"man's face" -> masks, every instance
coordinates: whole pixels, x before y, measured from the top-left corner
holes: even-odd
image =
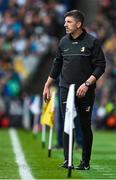
[[[67,16],[65,19],[64,28],[65,26],[66,32],[67,34],[71,34],[77,31],[81,26],[81,22],[76,20],[75,18],[71,16]]]

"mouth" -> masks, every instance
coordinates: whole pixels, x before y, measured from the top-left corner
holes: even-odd
[[[66,31],[69,31],[68,27],[67,29],[66,27]]]

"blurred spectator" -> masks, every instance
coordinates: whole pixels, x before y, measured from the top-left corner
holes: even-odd
[[[10,0],[0,0],[0,12],[4,13],[3,12],[8,8],[8,1]]]
[[[58,38],[62,35],[63,31],[61,25],[63,22],[62,16],[66,10],[66,6],[62,3],[56,1],[52,2],[39,0],[0,0],[0,66],[0,92],[6,105],[6,113],[7,115],[11,114],[12,108],[10,112],[7,111],[10,107],[14,107],[14,104],[21,108],[22,101],[21,96],[22,90],[28,83],[30,76],[32,76],[42,62],[46,54],[55,53],[57,41]],[[3,111],[1,107],[0,112]],[[21,116],[21,109],[19,113]]]
[[[98,81],[97,85],[96,94],[97,94],[95,106],[94,105],[95,110],[93,114],[93,121],[96,128],[108,128],[113,129],[111,128],[116,128],[115,120],[116,112],[116,103],[114,100],[116,97],[115,88],[116,90],[116,34],[115,30],[116,14],[116,1],[110,0],[102,0],[104,1],[99,1],[99,10],[96,16],[96,20],[92,25],[92,31],[98,36],[101,41],[103,47],[107,62],[107,65],[106,72],[102,78]]]

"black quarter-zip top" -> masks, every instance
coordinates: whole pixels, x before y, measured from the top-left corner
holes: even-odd
[[[63,37],[60,41],[57,54],[55,60],[54,58],[53,65],[51,70],[50,77],[51,77],[55,79],[60,75],[60,86],[67,87],[71,84],[76,84],[77,88],[78,87],[83,83],[92,75],[97,79],[104,73],[106,64],[104,54],[101,48],[99,41],[94,37],[88,33],[84,30],[83,31],[83,32],[78,38],[74,39],[71,35],[67,35]],[[95,88],[95,85],[91,86]]]

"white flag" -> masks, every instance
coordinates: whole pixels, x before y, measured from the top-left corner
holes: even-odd
[[[76,116],[77,115],[75,105],[75,85],[73,84],[71,84],[69,88],[67,99],[66,109],[65,114],[64,131],[65,133],[70,134],[70,128],[74,128],[74,119]]]
[[[30,108],[31,112],[35,115],[39,115],[41,111],[40,108],[41,110],[40,105],[40,96],[36,95],[33,102],[30,106]]]

